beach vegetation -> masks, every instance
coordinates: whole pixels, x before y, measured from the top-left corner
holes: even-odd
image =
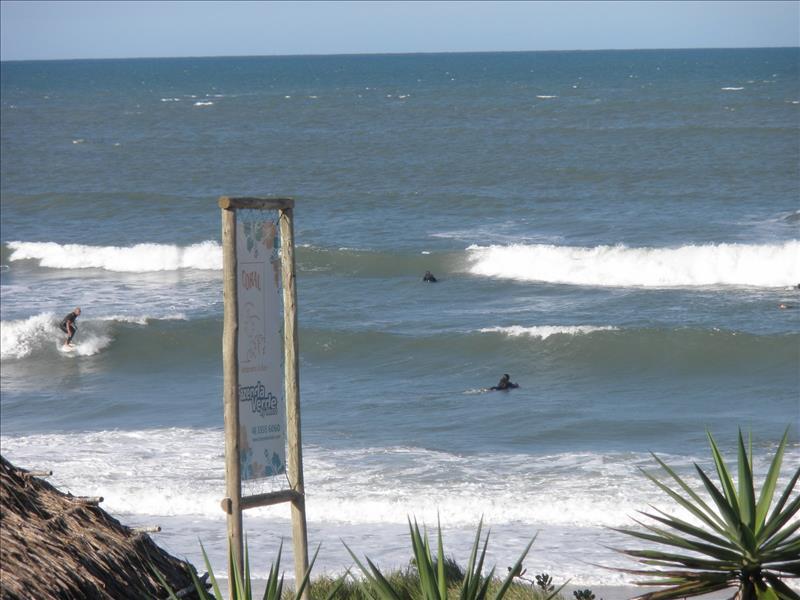
[[[547,573],[543,573],[535,576],[536,585],[541,590],[546,593],[551,593],[554,589],[554,585],[552,581],[552,577]]]
[[[800,577],[800,520],[795,518],[800,508],[800,494],[791,496],[800,475],[800,466],[791,475],[777,502],[773,504],[788,436],[788,427],[773,457],[758,496],[754,484],[752,440],[747,448],[740,430],[738,438],[738,484],[734,480],[713,437],[707,433],[719,483],[715,484],[701,467],[694,465],[709,501],[705,500],[665,462],[652,454],[670,485],[643,470],[644,475],[670,497],[680,507],[692,515],[693,523],[655,508],[643,514],[649,521],[635,521],[646,530],[614,529],[624,534],[670,548],[667,550],[621,550],[644,566],[640,569],[620,569],[647,579],[636,581],[636,585],[663,588],[640,597],[649,600],[667,600],[701,595],[733,587],[737,588],[737,600],[799,600],[800,596],[785,583],[783,579]]]
[[[281,542],[276,559],[271,565],[263,595],[261,600],[299,600],[309,583],[310,574],[319,552],[318,546],[299,585],[293,593],[284,590],[284,576],[280,571],[283,543]],[[243,574],[236,567],[236,557],[234,548],[229,549],[229,583],[232,600],[253,600],[253,580],[251,576],[247,543],[245,541],[243,561]],[[208,591],[206,584],[192,571],[192,576],[196,592],[200,600],[222,600],[226,597],[222,594],[205,549],[201,544],[201,549],[209,578],[212,592]],[[319,600],[333,600],[344,582],[345,575],[327,585],[327,594]],[[179,600],[178,596],[175,591],[169,588],[160,573],[156,569],[155,574],[168,591],[170,600]]]
[[[507,576],[501,581],[494,577],[495,567],[491,568],[487,575],[483,575],[484,566],[489,536],[488,532],[482,542],[481,537],[483,521],[479,523],[466,569],[452,569],[454,562],[447,559],[444,552],[441,524],[437,523],[437,545],[435,555],[426,533],[420,530],[418,523],[409,519],[409,526],[413,555],[412,565],[417,569],[416,590],[409,590],[407,586],[399,587],[394,583],[366,556],[366,566],[345,543],[345,546],[365,577],[361,583],[363,592],[369,600],[406,600],[410,598],[426,600],[447,600],[456,598],[460,600],[501,600],[512,588],[514,579],[523,573],[522,564],[537,536],[532,538],[513,567],[509,568]],[[558,595],[559,589],[542,598],[550,600]],[[530,597],[529,590],[525,596]]]

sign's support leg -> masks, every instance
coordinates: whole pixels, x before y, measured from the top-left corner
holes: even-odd
[[[290,488],[298,493],[291,502],[293,547],[294,555],[296,585],[299,585],[308,569],[308,549],[303,472],[299,388],[299,345],[297,319],[297,298],[295,280],[294,233],[293,228],[293,208],[287,208],[280,211],[280,230],[282,254],[282,272],[284,315],[285,396],[287,409],[288,445],[287,465]],[[302,600],[310,600],[308,586],[302,596]]]
[[[222,209],[223,275],[224,318],[223,331],[223,361],[224,389],[223,393],[224,411],[226,458],[226,491],[229,502],[227,506],[227,524],[229,551],[235,555],[235,566],[240,576],[244,576],[243,541],[241,499],[240,454],[238,425],[239,421],[238,390],[238,353],[237,344],[238,328],[236,234],[236,212],[232,209]],[[234,599],[234,574],[229,572],[229,598]]]

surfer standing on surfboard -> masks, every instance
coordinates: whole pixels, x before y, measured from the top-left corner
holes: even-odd
[[[73,311],[68,314],[60,323],[59,328],[68,335],[68,336],[64,344],[65,347],[72,347],[73,345],[71,342],[77,331],[77,326],[75,322],[77,318],[81,313],[80,307],[76,307]]]

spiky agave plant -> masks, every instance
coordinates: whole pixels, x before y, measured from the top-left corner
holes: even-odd
[[[641,513],[657,524],[637,522],[649,532],[619,529],[615,531],[679,550],[621,550],[651,568],[638,570],[621,569],[628,573],[653,577],[645,581],[638,581],[636,585],[666,588],[639,597],[650,600],[664,600],[700,595],[732,587],[739,587],[736,597],[742,600],[799,600],[800,596],[781,580],[800,577],[800,520],[794,518],[800,509],[800,494],[791,497],[800,474],[800,467],[795,471],[776,504],[771,508],[788,438],[788,427],[773,458],[757,500],[753,477],[752,446],[747,450],[740,430],[738,444],[738,487],[735,483],[711,434],[707,433],[720,485],[716,486],[699,466],[694,464],[712,505],[705,501],[672,469],[654,454],[655,460],[680,489],[670,487],[649,473],[641,472],[700,522],[696,525],[656,509]]]
[[[229,571],[230,575],[229,584],[232,598],[236,600],[253,600],[253,589],[249,563],[249,555],[246,540],[243,559],[244,574],[240,574],[236,566],[235,550],[229,547]],[[283,541],[281,541],[275,562],[270,565],[270,570],[262,600],[282,600],[284,593],[283,589],[284,579],[280,569]],[[212,586],[213,594],[208,592],[204,583],[200,581],[194,571],[190,571],[197,595],[203,600],[223,600],[224,597],[220,589],[205,549],[201,543],[202,554]],[[318,546],[302,579],[299,584],[291,600],[300,600],[309,582],[310,574],[319,552]],[[155,570],[156,575],[162,584],[167,589],[170,600],[179,600],[175,592],[169,587],[161,573]],[[337,580],[324,600],[331,600],[344,582],[344,576]]]
[[[437,526],[438,531],[437,550],[435,558],[426,534],[421,532],[416,520],[412,524],[409,518],[409,527],[415,562],[419,576],[419,597],[423,600],[447,600],[449,594],[445,569],[446,559],[444,553],[441,526]],[[485,577],[482,573],[488,544],[488,533],[479,554],[482,525],[482,519],[478,526],[468,565],[464,573],[459,594],[459,600],[485,600],[489,595],[489,587],[495,571],[493,567]],[[402,600],[403,594],[393,586],[369,558],[367,559],[368,568],[361,562],[349,547],[345,546],[367,579],[362,589],[369,600]],[[493,600],[501,600],[509,589],[515,576],[522,571],[522,563],[535,540],[534,536],[496,592],[492,596]],[[562,588],[558,589],[544,600],[552,600]]]

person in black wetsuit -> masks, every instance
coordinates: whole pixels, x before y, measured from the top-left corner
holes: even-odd
[[[512,389],[519,387],[519,385],[510,381],[510,377],[509,374],[504,374],[501,378],[497,386],[494,386],[488,389],[495,391],[507,390]]]
[[[437,280],[433,274],[429,271],[426,271],[424,276],[423,279],[424,282],[437,282]]]
[[[63,346],[72,346],[71,342],[77,331],[77,326],[75,322],[77,318],[81,313],[80,307],[76,307],[73,311],[68,314],[60,323],[59,328],[68,335],[68,336]]]

